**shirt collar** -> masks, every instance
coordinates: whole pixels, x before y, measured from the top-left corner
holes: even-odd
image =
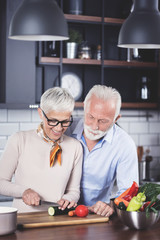
[[[83,119],[80,119],[72,134],[75,135],[78,140],[80,140],[83,133]]]
[[[115,125],[115,123],[103,138],[103,141],[106,141],[111,144],[112,142],[113,136]]]

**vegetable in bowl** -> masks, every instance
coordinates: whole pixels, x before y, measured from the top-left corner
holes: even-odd
[[[140,187],[138,187],[138,184],[134,182],[133,182],[132,186],[119,196],[120,197],[115,198],[114,202],[117,207],[121,209],[123,208],[124,210],[124,207],[126,211],[145,211],[147,216],[149,217],[149,213],[151,212],[158,213],[159,210],[160,212],[160,199],[159,201],[158,196],[160,193],[160,186],[159,184],[151,183],[146,183]],[[122,201],[124,205],[122,206]],[[132,192],[131,190],[132,188]],[[120,203],[120,207],[119,205]],[[125,208],[124,206],[125,204]]]
[[[134,187],[137,186],[135,182],[133,182],[132,186],[119,196],[119,197],[114,200],[114,204],[116,205],[116,211],[118,216],[123,223],[127,226],[131,228],[140,229],[144,229],[152,226],[159,220],[160,216],[160,199],[159,201],[158,196],[160,193],[160,186],[159,184],[151,183],[147,183],[140,187],[138,187],[138,190]],[[132,195],[131,199],[126,195],[131,192],[130,189],[136,189]]]
[[[160,185],[155,183],[146,183],[140,187],[138,192],[144,192],[146,196],[147,206],[144,206],[144,210],[145,210],[147,216],[149,216],[149,212],[154,211],[152,212],[158,213],[159,210],[160,212],[160,199],[159,201],[158,196],[160,193]]]

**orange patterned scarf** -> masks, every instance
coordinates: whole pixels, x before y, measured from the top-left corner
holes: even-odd
[[[61,164],[61,156],[62,150],[59,144],[56,142],[54,147],[51,151],[50,156],[50,167],[52,167],[54,163],[54,161],[56,158],[59,164],[60,166]]]
[[[43,124],[41,123],[38,128],[37,130],[37,134],[45,141],[51,144],[52,144],[51,152],[50,153],[50,166],[51,168],[54,164],[56,158],[59,164],[60,166],[61,164],[61,156],[62,150],[60,146],[57,142],[55,142],[48,138],[48,137],[45,133],[43,129]]]

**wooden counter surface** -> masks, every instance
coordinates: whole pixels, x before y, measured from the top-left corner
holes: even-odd
[[[108,240],[118,240],[122,239],[127,240],[160,240],[160,220],[156,225],[151,228],[147,230],[136,230],[130,229],[121,223],[117,216],[112,216],[108,222],[104,223],[95,223],[79,225],[67,226],[58,226],[42,228],[36,228],[20,230],[16,230],[16,232],[12,234],[4,236],[0,236],[0,240]]]

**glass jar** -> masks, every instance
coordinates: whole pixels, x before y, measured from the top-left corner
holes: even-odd
[[[78,58],[83,59],[91,59],[92,58],[91,49],[89,46],[82,46],[84,45],[80,46],[78,54]]]

